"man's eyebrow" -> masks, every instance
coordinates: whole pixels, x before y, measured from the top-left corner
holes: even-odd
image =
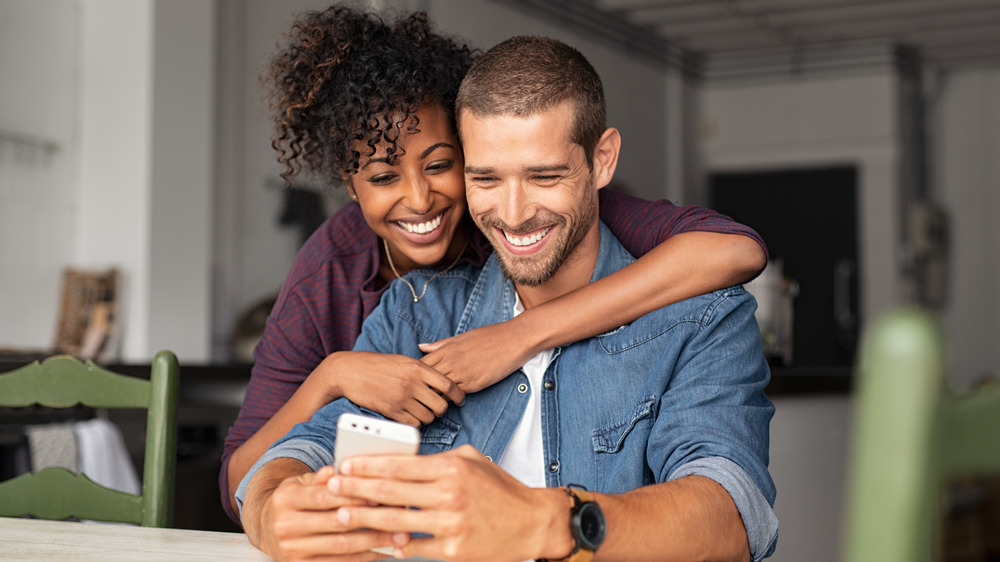
[[[571,169],[571,166],[568,164],[557,164],[553,165],[548,165],[534,166],[526,168],[526,171],[534,173],[559,172],[563,171],[567,171]]]
[[[476,175],[483,174],[481,175],[490,174],[494,172],[493,168],[486,167],[482,167],[466,166],[464,170],[465,174],[472,174]]]
[[[546,165],[532,166],[525,168],[525,171],[532,173],[537,173],[560,172],[569,171],[572,167],[568,164],[556,164],[554,165]],[[489,174],[494,173],[494,168],[483,167],[465,166],[465,173],[470,174]]]

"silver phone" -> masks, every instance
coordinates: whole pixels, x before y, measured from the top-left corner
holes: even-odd
[[[355,456],[389,454],[416,454],[419,447],[420,439],[418,430],[411,426],[392,421],[349,413],[343,413],[338,419],[334,455],[335,471],[340,473],[340,463],[345,459]],[[373,551],[391,557],[394,549],[390,546],[370,549]]]
[[[419,431],[414,427],[392,421],[348,413],[343,413],[338,419],[334,455],[335,469],[338,474],[340,465],[344,459],[355,456],[391,454],[417,454],[420,441]]]

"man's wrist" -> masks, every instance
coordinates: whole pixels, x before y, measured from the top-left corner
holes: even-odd
[[[541,524],[534,526],[537,530],[536,541],[537,546],[532,556],[536,559],[547,559],[556,560],[568,557],[572,554],[576,544],[570,530],[570,514],[573,503],[572,498],[568,496],[562,488],[546,488],[536,490],[543,497],[539,505],[544,507],[537,511]]]
[[[262,520],[266,515],[268,509],[267,500],[273,492],[273,488],[261,490],[259,491],[252,478],[244,498],[242,508],[239,512],[241,523],[250,543],[258,548],[262,548],[261,541],[261,534]]]
[[[570,516],[568,525],[573,544],[569,554],[558,559],[542,559],[541,562],[590,562],[605,539],[607,529],[605,517],[593,494],[580,485],[572,484],[566,486],[564,490],[570,500]]]

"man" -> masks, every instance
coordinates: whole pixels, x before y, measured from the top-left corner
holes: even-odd
[[[673,304],[607,334],[540,354],[504,380],[473,395],[422,430],[421,456],[346,459],[336,477],[330,468],[338,414],[360,410],[345,399],[333,402],[281,440],[252,468],[236,493],[250,541],[279,559],[344,553],[346,559],[372,559],[370,548],[393,545],[397,556],[491,560],[557,559],[760,560],[773,552],[778,527],[772,511],[774,488],[767,470],[768,424],[774,409],[763,393],[769,374],[761,352],[752,299],[740,286]],[[476,62],[463,83],[458,99],[459,131],[464,148],[469,212],[494,246],[495,254],[481,270],[458,268],[436,278],[418,304],[403,285],[391,287],[365,325],[356,349],[421,357],[418,344],[502,320],[616,271],[633,260],[597,218],[597,190],[609,184],[617,163],[621,137],[616,129],[605,129],[603,91],[597,74],[581,54],[555,39],[518,36],[491,49]],[[409,280],[421,286],[431,275],[415,272]]]

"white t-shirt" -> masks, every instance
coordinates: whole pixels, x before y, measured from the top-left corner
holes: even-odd
[[[537,354],[521,367],[529,380],[528,403],[520,421],[499,463],[500,467],[527,486],[539,488],[546,486],[541,417],[541,402],[540,397],[544,374],[553,356],[553,349],[548,349]],[[514,317],[525,310],[517,295],[514,307]]]

